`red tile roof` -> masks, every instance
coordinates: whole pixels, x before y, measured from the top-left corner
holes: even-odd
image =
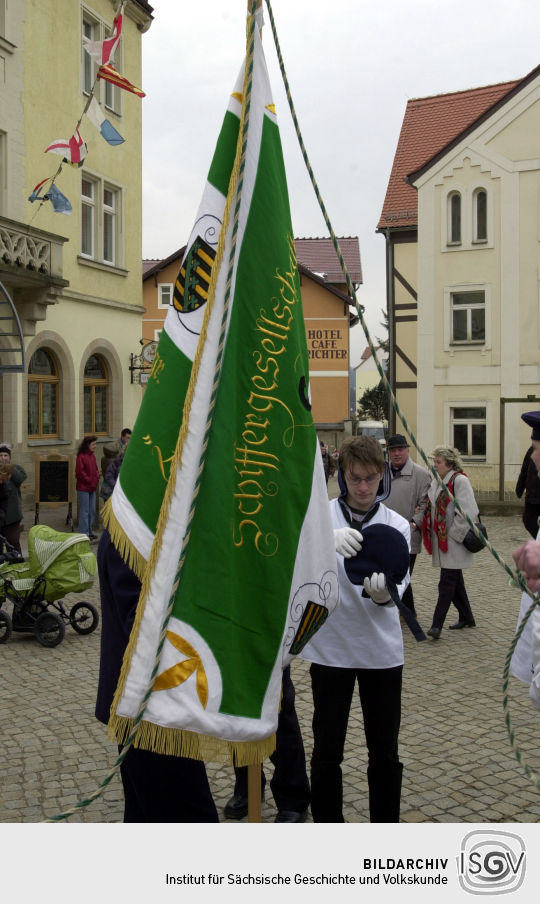
[[[326,284],[346,284],[331,238],[296,238],[295,242],[298,264],[317,276]],[[353,283],[357,284],[362,282],[359,242],[357,237],[337,238],[348,271]],[[143,280],[157,273],[174,260],[179,259],[184,255],[185,246],[163,260],[143,260]]]
[[[312,272],[322,277],[326,283],[345,284],[345,279],[332,240],[328,238],[295,238],[295,244],[298,262]],[[350,277],[354,284],[362,283],[362,277],[359,242],[357,237],[338,237],[338,243]]]
[[[406,176],[419,170],[491,108],[512,91],[523,80],[519,80],[464,91],[409,100],[407,105],[380,220],[377,229],[417,226],[417,190],[403,180]]]
[[[162,262],[157,259],[143,259],[142,266],[143,278],[147,272],[157,264]]]

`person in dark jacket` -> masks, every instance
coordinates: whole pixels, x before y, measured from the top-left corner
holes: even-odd
[[[118,476],[123,459],[123,453],[110,461],[110,462],[106,469],[103,482],[100,491],[100,497],[105,501],[111,496],[118,477]]]
[[[183,757],[167,755],[131,746],[120,768],[125,797],[124,822],[149,823],[199,823],[220,821],[210,789],[204,763]],[[98,720],[107,724],[121,669],[124,653],[134,621],[141,585],[136,575],[124,562],[112,542],[108,531],[104,530],[99,543],[97,555],[101,599],[102,621],[99,679],[95,715]]]
[[[521,498],[525,492],[524,508],[522,518],[524,526],[534,539],[536,539],[539,527],[538,522],[540,515],[540,478],[536,467],[531,458],[533,451],[533,446],[531,446],[525,455],[516,485],[515,491],[518,498]]]
[[[10,478],[5,485],[7,493],[5,516],[1,528],[1,532],[5,539],[22,555],[20,543],[21,525],[23,513],[20,486],[27,478],[27,473],[21,465],[13,464]],[[12,445],[3,441],[0,445],[0,463],[11,465]]]
[[[12,470],[12,466],[4,462],[0,462],[0,525],[4,523],[6,515],[9,494],[7,485],[11,477]]]
[[[321,455],[323,460],[323,464],[326,482],[328,484],[329,478],[333,476],[336,470],[336,466],[335,462],[333,458],[329,453],[327,445],[321,440],[320,445]]]

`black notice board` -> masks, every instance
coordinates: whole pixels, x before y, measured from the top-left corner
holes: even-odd
[[[38,463],[39,471],[39,493],[36,502],[51,503],[71,502],[71,493],[70,480],[71,474],[70,461],[67,459],[49,460],[40,459]]]

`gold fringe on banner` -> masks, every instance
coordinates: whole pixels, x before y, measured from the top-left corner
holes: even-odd
[[[119,679],[111,708],[110,726],[115,726],[119,720],[127,718],[116,716],[117,707],[124,693],[133,653],[136,647],[150,590],[151,580],[158,562],[170,508],[176,487],[177,471],[181,468],[183,451],[189,428],[189,416],[204,350],[211,315],[213,311],[219,272],[222,264],[231,211],[239,179],[242,153],[242,133],[246,112],[245,106],[246,86],[249,75],[247,65],[244,77],[244,102],[242,108],[235,158],[230,178],[219,239],[208,293],[208,297],[199,340],[192,368],[183,408],[183,416],[169,478],[159,516],[152,548],[147,563],[133,548],[123,529],[117,524],[120,546],[119,551],[122,557],[141,579],[142,585],[134,621],[124,656]],[[211,737],[209,748],[213,749],[221,743]],[[112,529],[116,529],[112,513],[107,513]],[[120,743],[120,738],[111,727],[112,737]],[[157,732],[166,731],[158,726],[150,726]],[[170,730],[179,734],[193,734],[179,730]],[[178,574],[173,590],[174,597],[178,584]],[[184,539],[184,547],[189,535],[189,525]],[[137,570],[143,561],[144,565],[141,572]],[[194,496],[196,497],[198,486],[196,482]],[[186,744],[186,749],[190,749],[194,744]],[[183,564],[184,552],[179,563]],[[224,742],[226,746],[231,743],[235,746],[234,742]],[[227,763],[232,755],[229,751]],[[123,737],[128,738],[129,731]],[[245,758],[243,764],[249,764]]]
[[[162,754],[185,757],[198,760],[229,765],[244,766],[260,763],[274,752],[276,745],[276,734],[259,741],[238,742],[214,737],[182,729],[167,728],[142,720],[139,724],[133,746]],[[135,723],[134,719],[115,715],[110,719],[108,729],[109,738],[121,745],[125,743],[132,732]]]

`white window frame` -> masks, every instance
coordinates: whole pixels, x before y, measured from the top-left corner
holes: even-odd
[[[463,242],[464,216],[463,193],[458,189],[452,189],[447,195],[447,238],[446,245],[454,247],[461,246]],[[460,208],[459,215],[459,238],[455,239],[452,235],[453,215],[453,202],[455,198],[459,198],[459,204]]]
[[[454,182],[443,190],[440,197],[441,209],[441,251],[446,253],[492,249],[494,245],[493,238],[493,188],[484,182],[475,182],[469,185]],[[461,197],[461,241],[451,241],[451,211],[452,197],[458,193]],[[479,191],[484,191],[486,195],[486,239],[477,239],[477,212],[476,201]],[[540,205],[539,207],[539,240],[540,238]]]
[[[83,7],[81,26],[82,58],[82,70],[81,74],[82,84],[82,90],[85,95],[89,96],[96,77],[97,69],[97,65],[87,52],[84,47],[83,35],[93,40],[100,40],[100,36],[101,30],[99,21],[85,9]],[[90,26],[86,30],[85,26]]]
[[[158,283],[158,305],[157,305],[159,309],[168,309],[172,301],[174,288],[174,283]],[[164,294],[167,299],[165,302],[163,299]]]
[[[162,328],[158,329],[155,329],[154,332],[154,339],[155,341],[159,341],[162,330]]]
[[[484,353],[491,348],[492,339],[491,332],[491,311],[492,307],[491,290],[491,285],[484,283],[480,284],[461,284],[444,287],[444,333],[443,338],[444,350],[454,354],[458,351],[480,351]],[[452,316],[453,310],[452,297],[455,293],[484,292],[484,340],[453,340],[453,320]]]
[[[81,255],[90,259],[94,259],[97,245],[96,240],[96,223],[97,219],[96,212],[96,196],[99,185],[99,183],[83,174],[81,180]],[[83,247],[83,227],[85,220],[85,211],[90,218],[90,225],[89,234],[91,241],[91,249],[86,251]],[[89,184],[92,190],[92,196],[83,193],[83,181]]]
[[[122,112],[122,89],[118,86],[104,80],[102,81],[103,89],[103,103],[106,110],[120,116]],[[117,71],[122,72],[122,37],[115,51],[113,62],[114,67]],[[103,29],[103,38],[111,37],[112,25]]]
[[[102,202],[103,240],[102,245],[103,261],[108,264],[115,265],[117,257],[117,247],[118,243],[117,236],[118,230],[117,226],[118,210],[118,191],[105,183],[102,187]],[[111,235],[112,243],[112,254],[109,258],[106,253],[108,251],[106,239],[108,234]],[[105,199],[105,192],[111,193],[112,199],[112,204],[108,204]],[[108,233],[106,227],[106,221],[113,225],[109,233]]]
[[[123,192],[121,187],[93,173],[86,171],[81,171],[81,247],[80,254],[82,258],[95,261],[111,267],[118,267],[122,266],[123,250],[123,233],[122,226]],[[82,207],[92,208],[92,249],[91,253],[82,249]],[[112,237],[112,260],[106,257],[105,241],[106,237],[105,218],[110,218],[113,224]],[[93,199],[82,194],[82,179],[93,185]],[[112,192],[113,198],[113,205],[105,204],[104,191]]]
[[[84,48],[84,43],[82,39],[86,23],[90,25],[92,30],[91,40],[101,41],[110,36],[112,29],[112,22],[106,22],[85,6],[81,10],[81,88],[84,95],[89,95],[97,74],[98,65],[87,53]],[[100,79],[95,86],[94,94],[97,100],[102,103],[106,110],[120,117],[122,116],[123,92],[119,87]],[[114,54],[113,65],[118,71],[122,72],[122,40],[120,40]],[[85,69],[88,64],[90,68],[90,84],[87,83]]]
[[[487,462],[489,454],[489,433],[488,429],[489,417],[489,403],[485,400],[468,399],[460,401],[451,401],[446,404],[447,412],[448,434],[448,441],[450,446],[454,446],[454,426],[467,424],[467,435],[468,437],[467,446],[470,450],[472,446],[472,429],[473,425],[483,425],[485,428],[485,453],[482,455],[475,455],[467,453],[462,453],[463,460],[474,462]],[[484,409],[484,416],[476,418],[460,418],[455,416],[454,411],[464,408],[470,408]]]
[[[485,245],[488,243],[489,231],[489,194],[486,188],[480,185],[481,186],[476,186],[472,193],[472,244],[477,245]],[[486,233],[485,237],[478,237],[478,196],[482,191],[486,197]]]

